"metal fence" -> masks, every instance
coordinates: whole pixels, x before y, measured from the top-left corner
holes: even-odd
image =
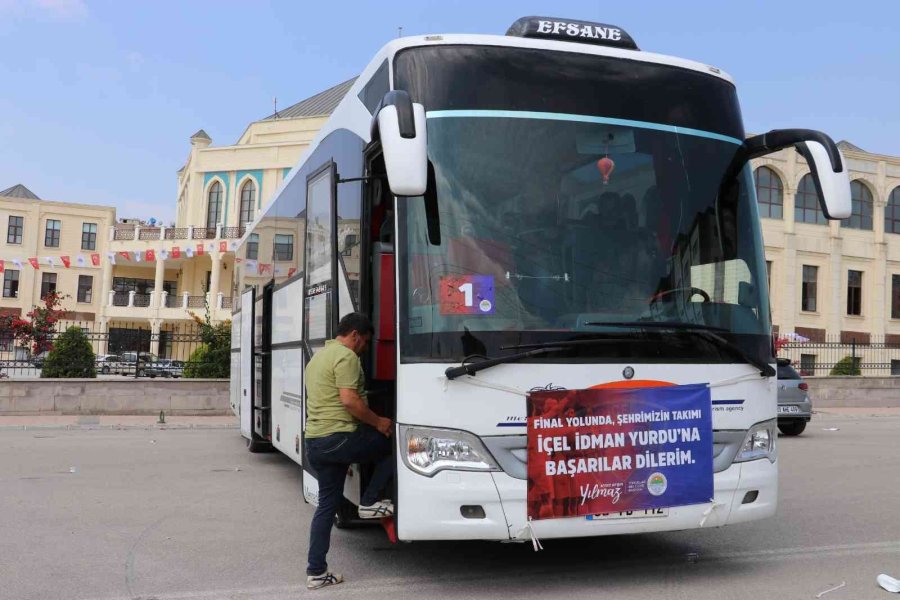
[[[115,377],[183,377],[185,368],[192,364],[191,357],[195,350],[202,345],[200,325],[193,323],[175,323],[163,325],[159,333],[153,333],[146,323],[133,322],[114,322],[105,330],[96,322],[81,322],[65,321],[58,324],[58,329],[49,336],[53,344],[65,330],[72,326],[78,326],[85,334],[95,355],[97,375]],[[11,332],[0,331],[0,377],[40,377],[46,354],[32,356],[29,348],[23,347],[12,337]]]
[[[854,365],[861,375],[876,376],[900,375],[900,341],[894,335],[889,338],[872,336],[867,339],[859,339],[836,336],[826,336],[822,339],[803,342],[792,341],[782,346],[778,352],[778,356],[791,359],[793,367],[803,376],[829,376],[842,360],[844,365]]]

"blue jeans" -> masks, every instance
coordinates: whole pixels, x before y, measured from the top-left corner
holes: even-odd
[[[317,475],[319,491],[317,508],[312,519],[310,534],[307,575],[319,575],[327,571],[326,556],[330,546],[330,537],[335,515],[343,499],[343,490],[348,468],[354,463],[375,464],[375,469],[367,487],[361,498],[361,505],[371,505],[383,498],[383,492],[393,476],[394,468],[392,457],[392,440],[368,425],[360,424],[354,433],[337,433],[321,438],[307,439],[305,445],[307,456]]]

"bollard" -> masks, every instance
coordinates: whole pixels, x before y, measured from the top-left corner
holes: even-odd
[[[161,410],[159,416],[158,424],[165,424],[165,414],[163,410]]]

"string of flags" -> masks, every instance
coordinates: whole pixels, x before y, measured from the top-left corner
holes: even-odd
[[[67,255],[55,257],[54,256],[34,257],[29,257],[25,260],[30,266],[36,270],[40,270],[42,264],[51,268],[56,268],[58,263],[62,266],[67,269],[72,267],[73,257]],[[89,260],[92,267],[97,267],[101,265],[101,255],[98,253],[93,253],[87,256],[80,254],[73,258],[77,267],[87,267]],[[0,259],[0,273],[4,273],[9,262],[19,270],[23,269],[25,263],[19,258],[15,258],[11,260]]]
[[[163,260],[195,257],[213,253],[217,250],[222,253],[237,250],[237,240],[202,243],[185,247],[175,246],[158,250],[159,256]],[[36,270],[40,270],[43,265],[53,269],[60,265],[67,269],[72,267],[73,256],[59,256],[27,257],[24,263],[21,258],[5,259],[0,259],[0,273],[4,272],[9,262],[21,271],[26,263]],[[115,252],[111,251],[105,253],[109,264],[116,265],[118,260],[137,263],[142,262],[155,262],[157,253],[154,248],[144,250],[122,251]],[[87,256],[80,254],[74,257],[74,263],[79,267],[87,267],[89,260],[92,267],[101,267],[101,253],[92,253]],[[271,264],[264,264],[259,267],[271,269]],[[248,265],[253,262],[256,269],[255,261],[247,261]],[[236,262],[241,262],[241,258],[235,258]]]

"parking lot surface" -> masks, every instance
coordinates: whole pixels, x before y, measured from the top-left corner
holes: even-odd
[[[329,563],[348,578],[345,585],[310,593],[305,588],[304,562],[311,508],[301,500],[299,468],[281,454],[248,454],[238,431],[221,418],[215,428],[183,426],[164,429],[137,421],[121,429],[99,426],[0,427],[0,598],[14,600],[164,600],[187,599],[279,600],[298,597],[445,598],[523,597],[712,599],[810,598],[835,587],[823,599],[894,598],[875,584],[878,573],[900,574],[900,416],[818,415],[803,436],[780,439],[780,507],[775,519],[728,528],[623,537],[544,541],[545,551],[535,553],[530,545],[470,542],[390,544],[379,527],[334,532]]]

